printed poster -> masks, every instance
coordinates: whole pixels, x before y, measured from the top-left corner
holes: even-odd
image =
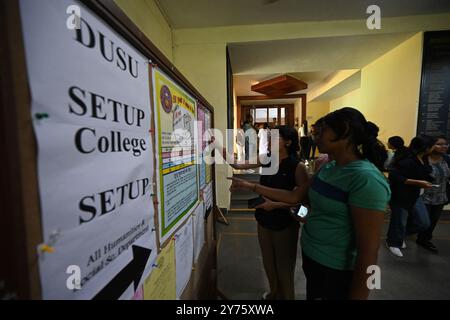
[[[152,68],[153,91],[155,112],[156,146],[158,153],[157,166],[159,174],[157,176],[158,186],[160,243],[162,243],[172,235],[174,230],[184,222],[195,208],[199,200],[199,183],[197,165],[197,147],[193,140],[197,129],[195,125],[196,118],[196,102],[191,96],[161,71],[157,68]]]
[[[38,150],[37,169],[44,243],[38,249],[41,286],[43,299],[130,299],[151,269],[151,265],[156,257],[156,233],[154,229],[154,214],[152,198],[154,169],[153,164],[154,151],[150,131],[152,112],[150,105],[148,60],[79,1],[67,0],[20,0],[20,7],[26,60],[31,97],[31,109]],[[68,23],[70,8],[80,16],[78,27]]]
[[[193,245],[193,220],[192,215],[188,220],[186,224],[175,234],[175,249],[176,278],[177,298],[179,299],[189,281],[192,271],[194,250]]]
[[[176,300],[176,279],[175,256],[175,243],[172,239],[165,248],[163,248],[157,258],[156,262],[153,266],[153,270],[149,277],[144,284],[144,300]]]

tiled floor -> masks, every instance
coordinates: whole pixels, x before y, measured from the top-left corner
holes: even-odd
[[[397,258],[391,255],[386,248],[383,239],[379,254],[378,264],[381,269],[381,289],[372,291],[369,299],[450,299],[450,220],[444,220],[436,227],[434,243],[439,249],[439,254],[433,254],[417,246],[412,238],[407,240],[408,248],[404,250],[405,258]],[[262,294],[266,289],[266,278],[264,273],[260,251],[256,233],[256,223],[252,213],[228,213],[227,218],[230,225],[217,224],[218,248],[218,287],[230,300],[249,299],[260,299]],[[305,288],[305,279],[301,266],[300,245],[295,274],[296,299],[302,300],[306,299]],[[386,222],[383,234],[386,234],[388,224]]]

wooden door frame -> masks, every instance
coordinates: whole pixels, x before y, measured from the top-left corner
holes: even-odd
[[[241,101],[256,100],[260,101],[265,100],[274,100],[274,99],[268,96],[264,96],[260,95],[261,96],[237,96],[237,125],[239,129],[240,123],[243,120],[242,117],[241,111],[242,107]],[[307,95],[305,94],[295,94],[291,95],[286,95],[276,98],[279,99],[290,99],[295,98],[293,99],[301,98],[301,117],[302,119],[306,119],[306,101]],[[294,118],[294,122],[295,124],[295,120]]]

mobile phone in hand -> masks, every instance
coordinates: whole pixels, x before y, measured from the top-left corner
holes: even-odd
[[[301,205],[298,211],[297,212],[297,216],[301,218],[305,218],[307,216],[308,212],[308,208],[302,205]]]
[[[253,198],[248,200],[248,208],[254,208],[259,205],[265,202],[265,199],[261,197],[256,197],[258,198]]]

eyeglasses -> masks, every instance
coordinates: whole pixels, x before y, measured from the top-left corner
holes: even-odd
[[[449,144],[435,144],[435,146],[444,147],[449,147]]]

